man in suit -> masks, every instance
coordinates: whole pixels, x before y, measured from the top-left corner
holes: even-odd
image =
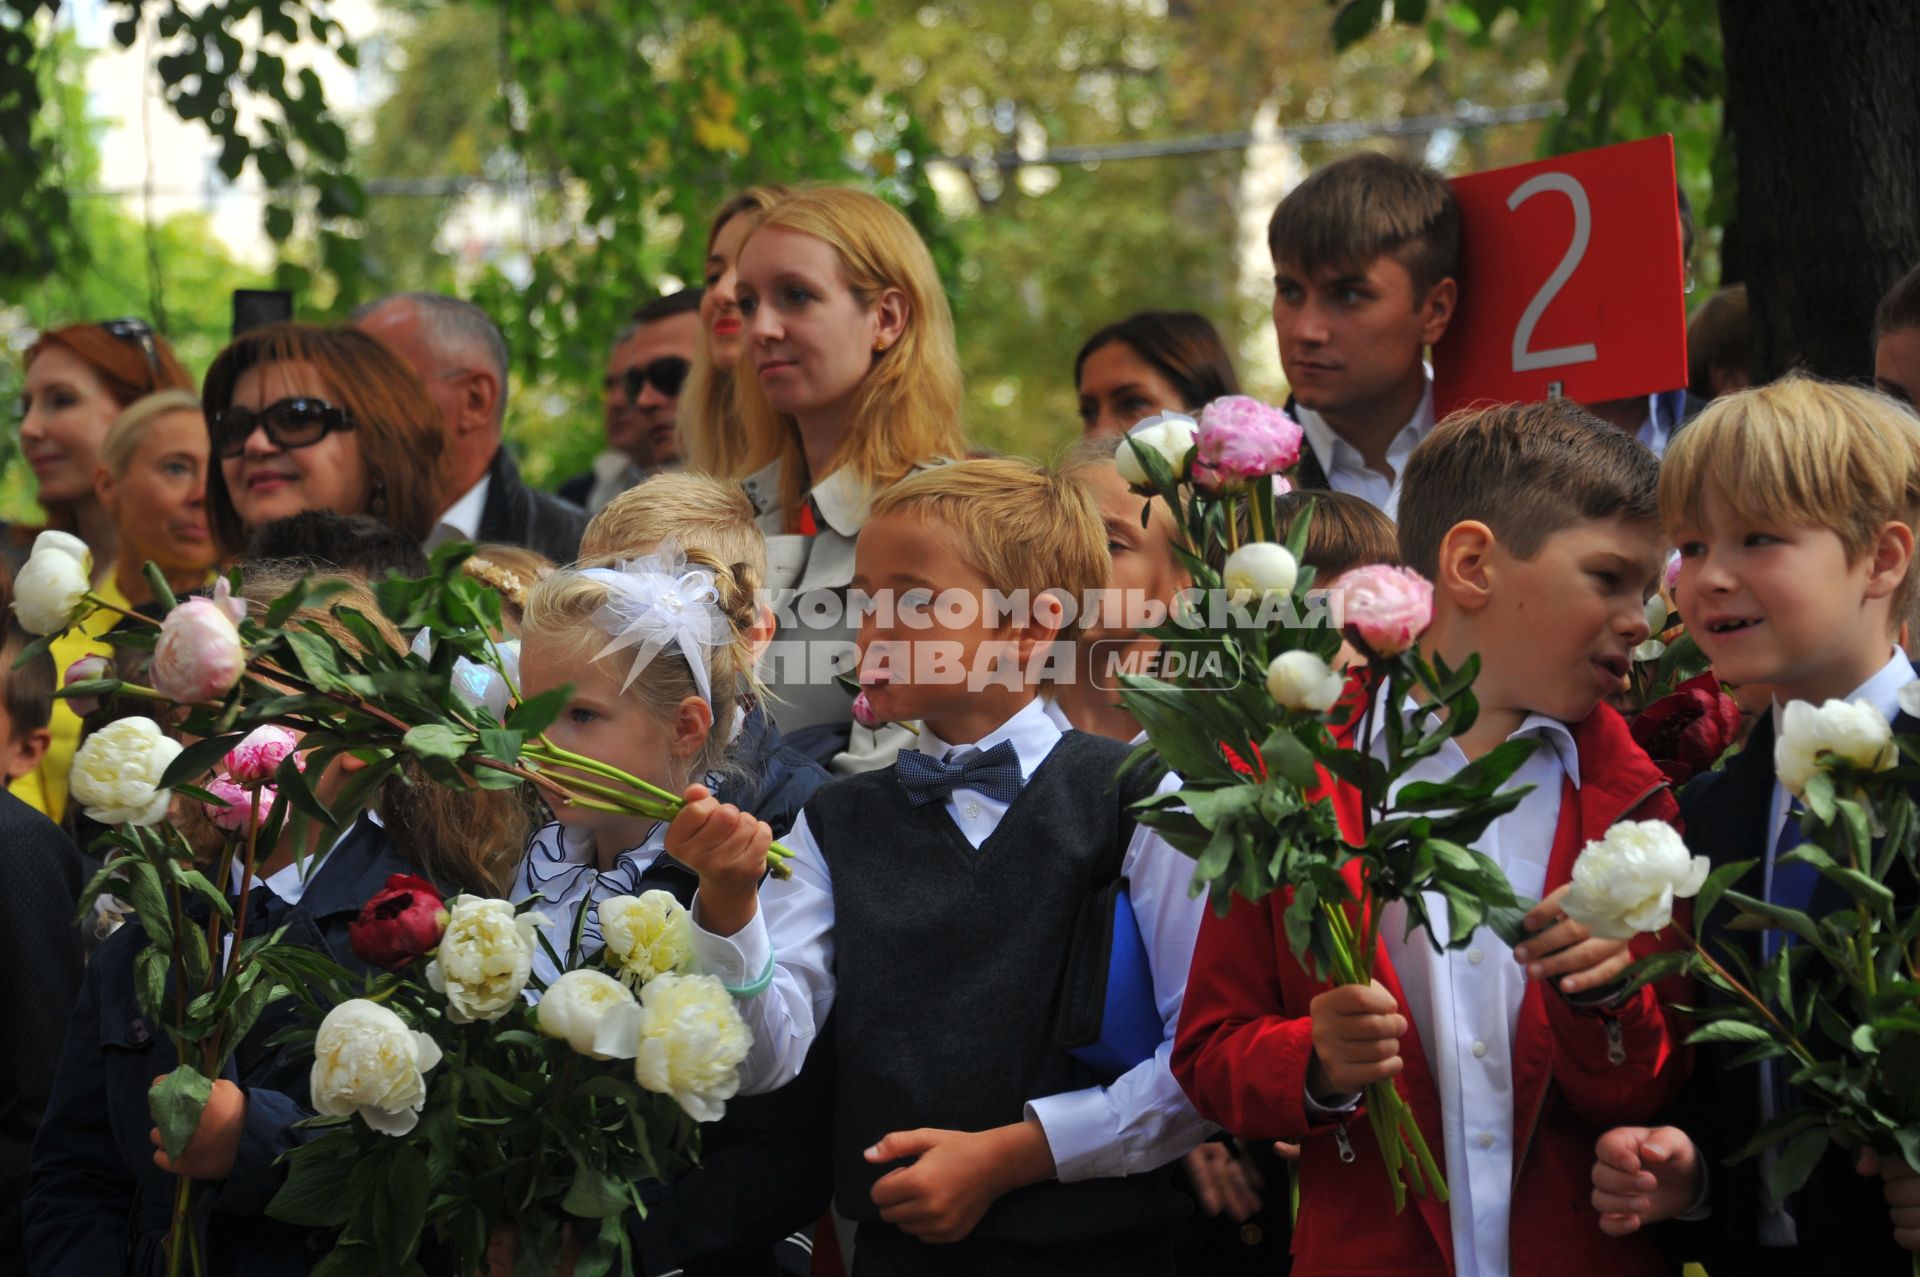
[[[532,549],[561,564],[573,561],[587,516],[576,506],[526,486],[502,440],[508,381],[508,354],[503,335],[484,311],[468,302],[436,293],[408,292],[383,297],[354,311],[354,322],[364,331],[386,343],[414,369],[441,412],[447,435],[447,493],[439,524],[428,545],[454,540],[507,543]]]
[[[686,449],[678,425],[679,398],[701,338],[699,309],[704,290],[695,287],[661,297],[639,308],[616,341],[604,382],[606,447],[588,470],[561,483],[558,494],[595,514],[654,470],[677,469],[685,462]]]

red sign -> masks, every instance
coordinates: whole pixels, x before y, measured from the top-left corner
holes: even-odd
[[[1684,277],[1672,138],[1666,135],[1463,177],[1452,182],[1462,214],[1462,256],[1457,311],[1433,355],[1436,413],[1487,402],[1529,402],[1556,396],[1592,403],[1672,390],[1686,384]]]

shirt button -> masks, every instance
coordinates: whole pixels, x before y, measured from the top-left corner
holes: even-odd
[[[978,804],[973,802],[968,802],[964,809],[964,814],[968,820],[978,819],[980,813],[980,809]]]
[[[1477,1040],[1472,1043],[1471,1050],[1475,1058],[1484,1058],[1487,1053],[1487,1047],[1484,1041]]]
[[[1477,1136],[1477,1143],[1483,1149],[1488,1149],[1492,1147],[1495,1141],[1494,1137],[1491,1133],[1483,1132]]]
[[[1471,964],[1478,965],[1483,961],[1484,955],[1482,951],[1476,948],[1468,950],[1467,954],[1468,960]]]

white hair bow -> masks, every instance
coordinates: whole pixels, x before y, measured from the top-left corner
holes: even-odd
[[[712,572],[692,567],[671,547],[665,552],[620,562],[617,569],[587,569],[582,575],[608,587],[608,600],[593,617],[594,624],[613,637],[595,656],[596,660],[629,647],[637,648],[633,663],[621,687],[624,692],[658,653],[670,645],[677,646],[688,664],[700,695],[712,704],[707,653],[727,640],[730,626],[717,605],[718,592]]]

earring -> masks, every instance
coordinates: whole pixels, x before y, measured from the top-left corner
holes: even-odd
[[[883,353],[887,350],[888,346],[885,340],[876,340],[873,349],[875,353]]]

